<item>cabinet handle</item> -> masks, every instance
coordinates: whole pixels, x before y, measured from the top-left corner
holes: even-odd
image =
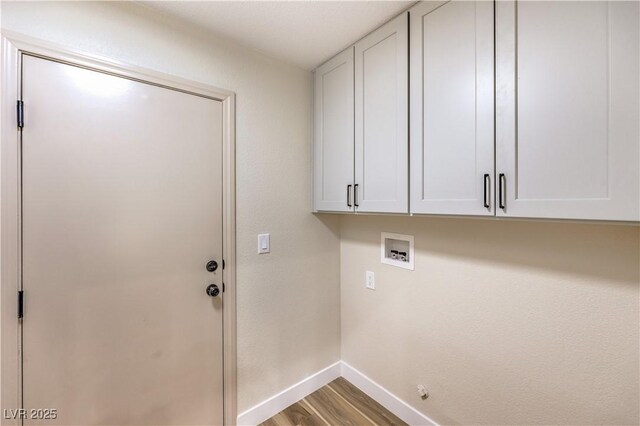
[[[352,185],[350,183],[347,187],[347,205],[348,207],[352,207],[351,200],[351,189]]]
[[[502,174],[499,174],[499,208],[503,209],[504,210],[505,209],[506,199],[506,185],[505,174],[501,173]]]
[[[355,207],[359,207],[358,200],[358,188],[359,184],[355,184],[354,187],[354,203]]]
[[[484,186],[484,197],[483,202],[484,200],[484,207],[490,209],[490,202],[488,198],[489,193],[488,186],[490,187],[490,175],[488,174],[484,174],[484,182],[483,180]]]

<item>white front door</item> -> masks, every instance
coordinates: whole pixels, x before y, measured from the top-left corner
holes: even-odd
[[[209,284],[217,284],[222,292],[222,106],[220,101],[27,55],[22,62],[22,96],[25,106],[25,124],[22,134],[22,208],[24,316],[23,321],[23,401],[29,418],[31,409],[56,409],[56,420],[27,419],[24,424],[101,425],[149,424],[158,425],[218,425],[223,423],[222,294],[212,298],[204,292]],[[204,268],[208,261],[215,260],[220,267],[213,273]]]

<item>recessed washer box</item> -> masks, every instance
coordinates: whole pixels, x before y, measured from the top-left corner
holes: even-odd
[[[411,270],[414,270],[414,237],[410,235],[397,234],[393,233],[381,232],[381,262],[389,265]]]

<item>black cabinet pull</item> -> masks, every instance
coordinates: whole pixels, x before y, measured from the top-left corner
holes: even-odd
[[[357,207],[359,206],[358,201],[358,188],[359,184],[355,184],[354,187],[354,203],[355,207]]]
[[[501,173],[502,174],[499,174],[499,208],[503,209],[504,210],[505,209],[506,199],[506,185],[505,174]]]
[[[484,207],[490,209],[490,202],[488,196],[490,191],[487,186],[490,186],[490,175],[488,174],[484,174],[483,187],[484,185]]]
[[[348,207],[352,207],[351,200],[351,189],[352,185],[350,183],[347,187],[347,205]]]

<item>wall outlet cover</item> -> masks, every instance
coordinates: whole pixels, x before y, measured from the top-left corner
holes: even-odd
[[[375,273],[371,271],[366,271],[366,280],[365,284],[367,289],[375,290]]]

